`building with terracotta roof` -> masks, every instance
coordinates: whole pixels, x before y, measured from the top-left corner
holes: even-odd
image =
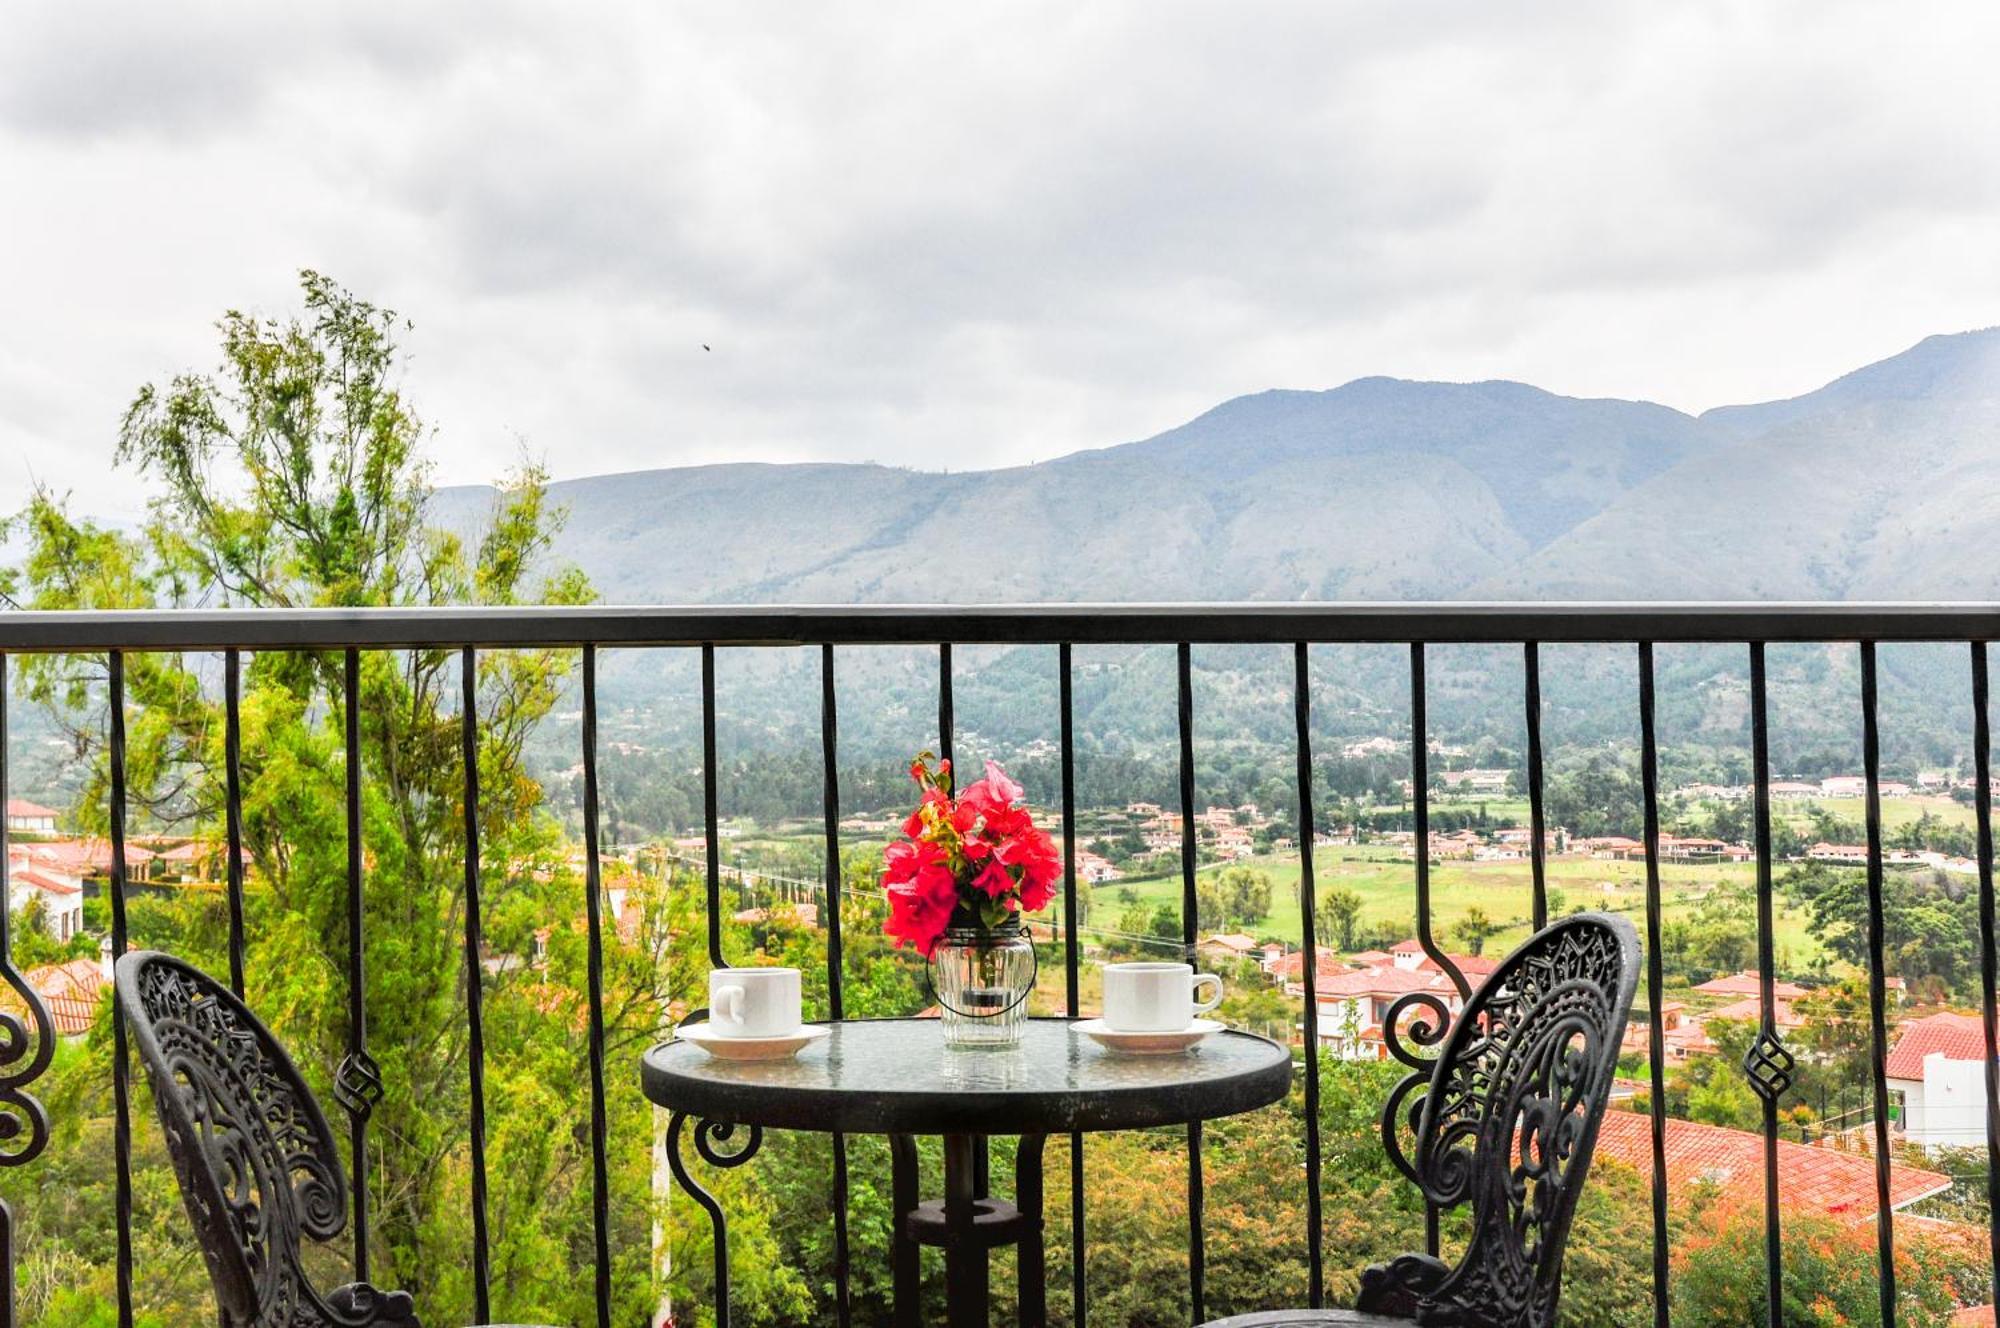
[[[52,936],[61,941],[67,941],[83,930],[83,883],[76,877],[47,866],[35,864],[25,856],[10,851],[7,908],[16,913],[33,901],[39,902],[44,920]]]
[[[48,1008],[58,1036],[64,1038],[81,1038],[89,1032],[103,993],[110,985],[103,961],[95,958],[77,958],[58,964],[38,965],[22,975]]]
[[[1670,1194],[1699,1185],[1711,1186],[1727,1199],[1758,1206],[1763,1200],[1765,1141],[1760,1134],[1667,1117],[1665,1136],[1666,1175]],[[1867,1155],[1780,1140],[1778,1145],[1781,1205],[1823,1214],[1840,1221],[1863,1222],[1877,1213],[1875,1161]],[[1650,1181],[1652,1164],[1651,1121],[1646,1114],[1616,1110],[1605,1113],[1598,1140],[1598,1155],[1626,1163]],[[1894,1163],[1890,1167],[1890,1208],[1900,1209],[1951,1189],[1952,1179],[1944,1174]]]
[[[1759,975],[1750,971],[1743,971],[1736,974],[1714,979],[1695,986],[1694,991],[1711,995],[1723,995],[1735,997],[1756,996],[1760,994]],[[1774,994],[1777,998],[1789,1000],[1799,998],[1807,994],[1806,989],[1785,981],[1775,981]]]
[[[25,861],[28,865],[52,869],[56,872],[83,881],[108,879],[112,866],[112,851],[108,840],[96,837],[10,844],[8,851],[10,862]],[[138,843],[127,843],[124,848],[128,881],[143,882],[149,878],[156,854]]]
[[[1282,954],[1267,967],[1266,971],[1279,983],[1286,994],[1294,997],[1303,995],[1304,955],[1302,951]],[[1349,966],[1339,961],[1332,950],[1323,946],[1317,948],[1317,956],[1314,970],[1316,983],[1322,983],[1330,977],[1352,971]]]
[[[6,828],[9,832],[36,834],[53,834],[57,832],[57,820],[59,813],[55,810],[23,799],[7,799],[5,806]]]
[[[1453,954],[1447,953],[1446,958],[1473,987],[1479,986],[1499,968],[1501,960],[1483,955]],[[1432,958],[1425,954],[1410,971],[1428,973],[1440,973],[1444,971]]]
[[[1463,1006],[1455,987],[1441,972],[1420,973],[1394,966],[1335,974],[1317,980],[1319,1038],[1322,1045],[1349,1059],[1376,1059],[1385,1055],[1381,1030],[1395,1001],[1412,992],[1428,992],[1440,998],[1454,1017]]]
[[[1258,952],[1258,945],[1254,937],[1239,933],[1208,936],[1196,944],[1196,951],[1211,955],[1235,959],[1249,958]]]
[[[1984,1074],[1985,1040],[1982,1019],[1974,1015],[1944,1012],[1906,1021],[1885,1062],[1885,1075],[1892,1097],[1900,1098],[1900,1122],[1905,1140],[1929,1146],[1982,1146],[1986,1143]]]
[[[1713,1010],[1701,1017],[1705,1024],[1721,1020],[1732,1020],[1750,1023],[1761,1023],[1762,1005],[1758,997],[1746,997]],[[1782,1032],[1803,1028],[1805,1020],[1789,999],[1778,997],[1772,1003],[1773,1023]]]

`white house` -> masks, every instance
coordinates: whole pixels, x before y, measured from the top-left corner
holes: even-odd
[[[11,913],[20,911],[32,900],[39,899],[49,933],[59,941],[67,941],[83,929],[83,882],[77,877],[46,864],[30,861],[25,854],[9,853],[9,884],[7,905]]]
[[[1386,1055],[1381,1028],[1394,1001],[1412,991],[1434,992],[1455,1016],[1462,1005],[1456,989],[1441,973],[1416,972],[1394,966],[1330,975],[1317,980],[1319,1042],[1345,1059],[1378,1059]]]
[[[1980,1017],[1946,1012],[1911,1020],[1903,1024],[1900,1037],[1885,1062],[1885,1076],[1892,1095],[1901,1099],[1901,1127],[1906,1141],[1927,1146],[1982,1146],[1986,1143],[1984,1071],[1985,1041]]]
[[[26,800],[8,799],[5,806],[6,828],[11,832],[35,834],[56,834],[58,813],[54,810]]]

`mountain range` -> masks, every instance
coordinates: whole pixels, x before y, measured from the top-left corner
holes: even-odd
[[[550,487],[570,515],[554,554],[585,569],[606,602],[961,602],[1155,600],[1666,599],[2000,599],[2000,562],[1978,552],[2000,545],[2000,329],[1936,336],[1797,398],[1688,414],[1647,402],[1569,398],[1516,382],[1442,383],[1368,377],[1325,391],[1273,390],[1230,400],[1161,435],[1025,467],[943,474],[865,464],[733,464],[672,468],[560,481]],[[461,486],[438,493],[438,514],[447,524],[474,526],[493,501],[491,489]],[[963,551],[983,544],[996,555],[969,561]]]

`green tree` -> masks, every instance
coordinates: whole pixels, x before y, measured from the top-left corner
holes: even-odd
[[[485,532],[471,544],[431,523],[425,428],[400,391],[396,316],[306,272],[299,315],[271,320],[232,311],[220,320],[221,367],[141,388],[123,419],[116,456],[155,485],[145,530],[132,537],[72,518],[56,495],[38,491],[13,525],[27,552],[10,585],[19,603],[41,609],[579,603],[591,593],[579,573],[543,570],[558,519],[532,466],[504,483]],[[409,1287],[439,1320],[472,1318],[467,1262],[461,779],[456,651],[363,652],[358,674],[369,1046],[387,1090],[371,1119],[369,1173],[376,1280]],[[572,1322],[588,1317],[591,1293],[570,1252],[588,1250],[591,1206],[586,1133],[547,1128],[583,1111],[569,1087],[583,1079],[575,984],[581,973],[581,886],[521,755],[529,730],[553,708],[576,658],[566,651],[483,652],[476,679],[489,942],[498,953],[531,954],[535,930],[555,922],[545,969],[502,972],[487,995],[488,1038],[510,1054],[488,1061],[495,1295],[510,1317]],[[245,841],[255,868],[250,894],[249,992],[323,1093],[346,1048],[346,954],[337,944],[347,910],[343,663],[339,653],[261,652],[245,660],[242,706]],[[220,841],[223,715],[198,660],[152,652],[124,659],[132,828],[183,826]],[[105,680],[102,660],[43,656],[20,662],[25,692],[63,719],[92,763],[78,819],[101,830],[108,789],[98,716]],[[612,938],[611,1056],[622,1066],[655,1034],[667,996],[645,930],[634,945]],[[627,1316],[651,1308],[646,1159],[621,1155],[614,1169],[614,1287]],[[192,892],[134,923],[135,938],[222,967],[221,900]],[[645,1107],[613,1103],[614,1128],[644,1137]],[[195,1306],[162,1305],[173,1322],[194,1322]],[[172,1184],[162,1168],[146,1184]]]
[[[1500,929],[1479,905],[1471,905],[1453,928],[1453,934],[1459,942],[1465,946],[1470,954],[1476,956],[1481,955],[1486,941]]]
[[[1316,903],[1315,920],[1320,940],[1343,952],[1351,952],[1355,947],[1356,931],[1364,905],[1362,897],[1356,892],[1345,887],[1336,886],[1322,891]]]

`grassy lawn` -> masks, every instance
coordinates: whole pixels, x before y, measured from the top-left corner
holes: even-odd
[[[1475,904],[1504,927],[1487,945],[1491,953],[1504,951],[1528,935],[1532,893],[1530,867],[1524,862],[1477,863],[1451,862],[1432,866],[1432,927],[1448,948],[1450,930]],[[1381,851],[1365,848],[1323,849],[1316,853],[1316,889],[1347,888],[1363,898],[1362,923],[1397,922],[1409,926],[1414,918],[1414,864]],[[1564,905],[1625,912],[1643,925],[1645,895],[1643,863],[1560,859],[1547,863],[1549,891],[1562,893]],[[1688,913],[1708,889],[1723,881],[1752,883],[1755,869],[1746,865],[1671,865],[1662,867],[1663,921]],[[1300,933],[1297,887],[1299,865],[1295,856],[1246,859],[1244,864],[1272,875],[1273,910],[1250,932],[1296,943]],[[1123,880],[1094,888],[1093,914],[1101,923],[1117,916],[1121,889],[1129,888],[1145,904],[1180,906],[1181,882],[1177,877]],[[1820,954],[1820,946],[1808,933],[1804,911],[1787,908],[1780,897],[1774,919],[1780,968],[1805,967]],[[1204,877],[1222,869],[1205,866]]]
[[[1924,795],[1882,800],[1882,810],[1884,829],[1892,830],[1917,821],[1927,812],[1942,824],[1972,828],[1975,822],[1974,809],[1945,795]],[[1773,815],[1801,827],[1808,823],[1813,808],[1821,808],[1842,820],[1860,824],[1865,816],[1865,799],[1795,799],[1785,798],[1773,800]]]

